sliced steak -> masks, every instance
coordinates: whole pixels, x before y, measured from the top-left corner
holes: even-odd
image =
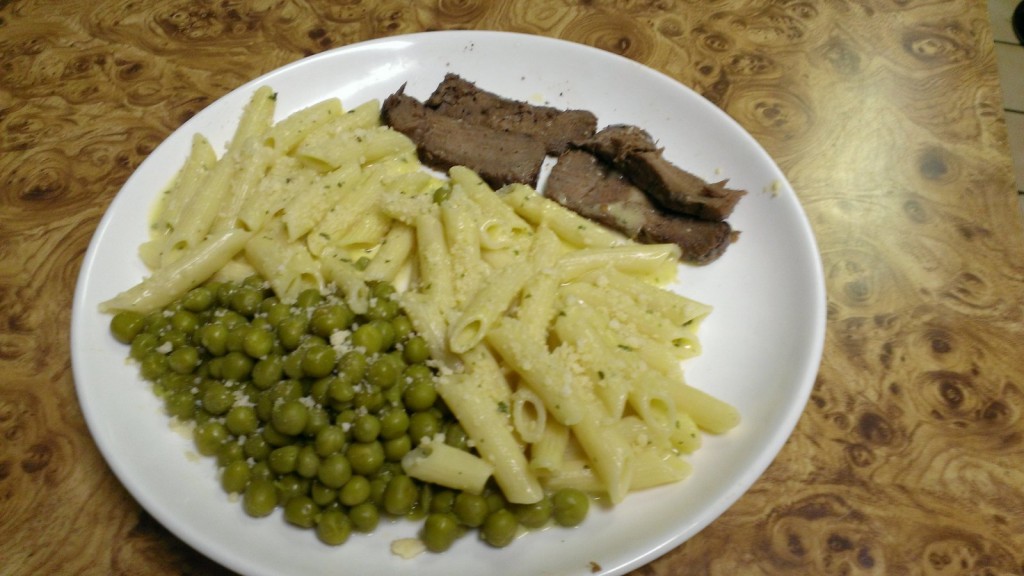
[[[505,98],[484,90],[455,74],[449,73],[425,102],[427,106],[447,116],[495,129],[527,134],[542,141],[548,153],[557,155],[564,151],[571,142],[586,139],[595,134],[597,123],[596,115],[586,110],[563,110],[547,106],[539,106]]]
[[[737,236],[727,222],[702,220],[689,216],[670,213],[654,204],[644,193],[621,174],[591,154],[578,150],[570,150],[560,156],[546,182],[545,195],[581,215],[617,230],[637,241],[648,243],[674,243],[682,249],[682,260],[697,264],[705,264],[717,259]]]
[[[628,176],[630,180],[652,197],[658,204],[671,211],[694,216],[702,219],[719,221],[724,220],[730,215],[745,191],[726,188],[725,182],[709,183],[666,160],[648,133],[641,128],[625,125],[614,125],[603,129],[593,137],[578,144],[581,148],[591,152],[614,166]]]
[[[518,133],[499,130],[462,121],[442,114],[426,106],[416,99],[405,95],[401,89],[382,103],[382,118],[387,125],[404,134],[416,143],[420,160],[434,169],[445,170],[457,165],[465,166],[475,171],[494,189],[510,183],[523,183],[536,186],[542,164],[546,155],[543,144],[531,137]]]

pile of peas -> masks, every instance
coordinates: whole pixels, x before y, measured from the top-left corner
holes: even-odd
[[[198,453],[216,459],[224,491],[240,495],[244,511],[252,517],[266,517],[280,507],[287,523],[312,530],[327,545],[343,545],[354,531],[371,533],[383,517],[423,520],[420,537],[431,552],[445,551],[460,535],[475,529],[490,546],[503,547],[512,542],[519,528],[539,528],[552,522],[573,527],[587,515],[590,500],[579,490],[562,489],[532,505],[513,505],[490,483],[482,495],[456,491],[416,480],[405,474],[399,461],[421,440],[443,434],[445,443],[469,451],[466,434],[436,393],[426,342],[416,334],[394,297],[394,288],[385,282],[371,284],[371,304],[366,314],[355,314],[338,295],[312,290],[302,292],[293,305],[279,301],[259,276],[241,282],[211,283],[197,287],[162,310],[145,315],[122,311],[112,317],[110,331],[117,340],[130,346],[130,354],[162,400],[169,416],[194,423],[193,438]]]

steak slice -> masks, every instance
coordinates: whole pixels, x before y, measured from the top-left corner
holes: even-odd
[[[571,142],[585,139],[594,135],[598,120],[593,113],[583,110],[563,110],[552,107],[532,105],[521,101],[508,99],[478,88],[475,84],[449,72],[425,102],[427,106],[447,116],[495,129],[527,134],[541,140],[549,154],[557,155],[564,151]]]
[[[494,189],[510,183],[525,183],[535,187],[546,154],[543,144],[530,136],[481,126],[446,116],[426,106],[415,98],[405,95],[404,87],[384,100],[382,107],[382,118],[387,125],[404,134],[416,143],[419,157],[426,165],[439,170],[447,170],[453,166],[462,165],[474,170]]]
[[[674,243],[682,249],[681,259],[694,264],[705,264],[716,260],[738,235],[727,222],[702,220],[690,216],[670,213],[655,205],[644,193],[621,174],[591,154],[580,150],[569,150],[560,156],[548,177],[544,192],[546,196],[579,214],[623,233],[632,239],[647,243]]]
[[[624,173],[659,204],[668,210],[707,220],[721,221],[728,217],[746,191],[726,188],[724,182],[708,183],[697,176],[678,167],[664,158],[661,151],[647,132],[638,127],[626,125],[613,125],[603,129],[590,139],[580,142],[579,146],[608,162]]]

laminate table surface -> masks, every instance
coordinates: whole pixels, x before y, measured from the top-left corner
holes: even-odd
[[[818,240],[827,288],[827,333],[821,366],[809,401],[790,439],[761,478],[727,511],[687,542],[638,570],[636,574],[1024,574],[1024,229],[1017,203],[989,22],[983,2],[957,0],[707,1],[385,1],[267,0],[250,1],[0,0],[0,574],[221,574],[227,571],[177,539],[144,511],[115,478],[91,438],[74,390],[69,337],[73,293],[85,252],[100,219],[127,178],[164,138],[204,107],[252,78],[298,59],[355,42],[413,32],[456,29],[513,31],[560,38],[614,52],[653,68],[692,88],[737,120],[772,156],[796,191]]]

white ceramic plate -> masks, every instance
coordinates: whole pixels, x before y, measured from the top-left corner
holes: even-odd
[[[720,515],[751,486],[777,454],[798,420],[815,379],[823,344],[825,305],[823,277],[813,235],[795,195],[784,176],[755,140],[722,111],[676,81],[624,58],[589,47],[540,37],[494,32],[437,32],[384,39],[341,48],[296,62],[257,79],[222,98],[187,122],[150,155],[119,193],[99,225],[85,259],[75,296],[72,329],[73,366],[80,403],[95,441],[118,477],[144,508],[181,539],[209,557],[238,572],[254,575],[359,574],[490,575],[619,574],[647,563],[688,539]],[[355,535],[344,547],[332,548],[319,543],[312,533],[288,527],[278,513],[268,519],[252,520],[220,490],[212,460],[195,456],[190,441],[169,428],[159,402],[126,360],[127,349],[108,336],[108,317],[97,312],[97,304],[139,281],[147,273],[135,251],[147,236],[147,217],[154,199],[184,161],[192,134],[202,132],[217,146],[229,139],[244,103],[259,84],[278,90],[278,117],[329,97],[338,97],[349,107],[389,95],[405,82],[409,94],[424,99],[447,72],[455,72],[489,90],[514,98],[594,111],[602,124],[630,123],[645,127],[662,143],[670,160],[710,180],[728,176],[733,186],[750,190],[730,220],[743,236],[719,261],[704,267],[681,266],[679,290],[716,308],[700,330],[705,353],[685,365],[690,383],[738,406],[744,422],[725,437],[709,437],[691,461],[695,473],[683,483],[636,494],[613,510],[595,510],[580,528],[550,530],[524,537],[505,549],[492,549],[473,538],[463,538],[447,553],[401,560],[388,551],[392,539],[415,535],[415,523],[383,524],[373,536]]]

